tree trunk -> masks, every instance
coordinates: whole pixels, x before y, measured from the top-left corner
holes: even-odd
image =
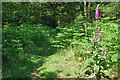
[[[41,22],[41,18],[42,12],[41,11],[42,11],[40,8],[40,18],[39,17],[40,24]],[[40,1],[40,7],[41,9],[42,4]]]
[[[88,4],[88,19],[90,19],[90,1]]]
[[[57,23],[59,28],[60,26],[60,16],[58,14],[57,18],[58,16],[58,22]]]
[[[85,19],[87,17],[86,12],[86,0],[84,0],[84,13]]]

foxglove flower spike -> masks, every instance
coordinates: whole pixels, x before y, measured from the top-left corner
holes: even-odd
[[[86,24],[84,24],[85,28],[86,33],[87,32],[87,28]]]

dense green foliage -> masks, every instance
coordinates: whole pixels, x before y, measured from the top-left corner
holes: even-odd
[[[54,31],[50,29],[52,28],[45,26],[40,25],[42,24],[32,25],[22,24],[22,25],[14,27],[5,26],[3,29],[3,52],[4,50],[3,55],[4,55],[12,59],[16,59],[15,60],[17,59],[11,57],[15,56],[14,57],[21,53],[23,53],[28,54],[32,52],[33,53],[39,54],[43,52],[46,48],[47,45],[48,47],[51,43],[52,35],[51,35],[53,32]],[[39,49],[36,48],[38,47]],[[9,34],[11,35],[8,35]]]
[[[118,27],[120,19],[119,20],[120,15],[119,14],[120,10],[119,7],[119,3],[102,3],[104,2],[95,3],[91,2],[91,6],[90,7],[88,1],[86,7],[87,13],[87,17],[84,17],[84,3],[80,2],[73,2],[75,3],[66,2],[62,3],[60,2],[32,3],[34,2],[29,3],[17,2],[12,3],[6,2],[8,3],[2,3],[2,9],[3,21],[2,32],[3,62],[3,78],[26,78],[31,77],[32,72],[33,72],[36,65],[40,64],[37,74],[39,78],[74,78],[72,77],[79,78],[86,78],[84,77],[91,78],[114,78],[118,77],[118,49],[119,49],[118,44]],[[93,40],[93,34],[97,35],[98,26],[102,32],[102,40],[100,44],[99,38],[95,38],[95,43],[90,44]],[[97,4],[100,4],[99,9],[99,18],[97,21],[95,18],[95,11]],[[102,51],[101,49],[105,49],[107,56],[103,61],[105,55],[101,55]],[[85,24],[87,27],[87,33],[85,30]],[[88,7],[90,10],[89,12]]]
[[[38,56],[43,55],[43,53],[47,48],[51,46],[51,40],[52,38],[50,34],[54,33],[53,32],[50,27],[44,26],[44,28],[41,24],[33,25],[22,24],[22,25],[14,27],[6,26],[3,28],[3,60],[6,60],[4,61],[3,62],[3,69],[6,71],[10,70],[8,69],[15,69],[11,67],[14,67],[12,66],[16,64],[16,68],[18,65],[21,69],[22,66],[28,66],[23,64],[25,63],[17,64],[22,61],[29,64],[27,65],[30,65],[30,62],[27,62],[30,60],[25,59],[26,56],[31,59],[30,54],[34,56],[34,55]],[[13,72],[14,70],[13,71],[9,73],[11,75],[13,75],[13,77],[19,77],[23,74],[24,70],[19,74],[16,74],[16,72],[17,71]],[[12,63],[12,65],[6,65],[6,62]],[[28,75],[28,73],[29,71],[29,76],[30,74],[29,70],[24,74]],[[32,68],[35,66],[31,63],[33,65],[29,66]],[[4,66],[6,66],[6,69],[4,69]],[[9,74],[5,74],[7,77],[8,75]],[[9,66],[8,68],[7,70],[7,66]],[[40,57],[36,58],[39,59],[39,58]],[[25,71],[27,70],[26,68]],[[25,77],[26,77],[26,76],[22,76]],[[4,71],[3,72],[4,75]],[[12,68],[9,68],[10,67]],[[5,75],[2,76],[5,77],[3,76]]]

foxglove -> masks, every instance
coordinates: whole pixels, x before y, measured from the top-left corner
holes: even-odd
[[[99,12],[97,7],[95,18],[98,19],[99,17]]]
[[[106,50],[105,53],[105,57],[104,55],[105,58],[103,59],[104,61],[106,57]]]
[[[100,32],[100,39],[102,35],[101,34]]]
[[[100,39],[99,37],[100,43],[102,41],[101,37]]]
[[[105,59],[106,58],[102,59],[105,60]]]
[[[84,26],[85,24],[85,30],[87,33],[87,28],[85,23]]]
[[[93,42],[95,42],[95,34],[93,37]]]
[[[100,28],[98,28],[98,33],[100,33]]]

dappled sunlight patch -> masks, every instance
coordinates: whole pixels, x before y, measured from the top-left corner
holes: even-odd
[[[77,78],[76,74],[80,73],[79,72],[79,67],[76,60],[74,56],[74,52],[73,51],[69,49],[70,50],[66,50],[58,52],[57,52],[54,54],[45,59],[45,61],[41,67],[39,69],[39,75],[42,75],[39,77],[42,77],[44,73],[49,72],[60,72],[58,73],[57,73],[57,77],[60,78],[70,78],[71,76],[71,78],[76,76]]]

